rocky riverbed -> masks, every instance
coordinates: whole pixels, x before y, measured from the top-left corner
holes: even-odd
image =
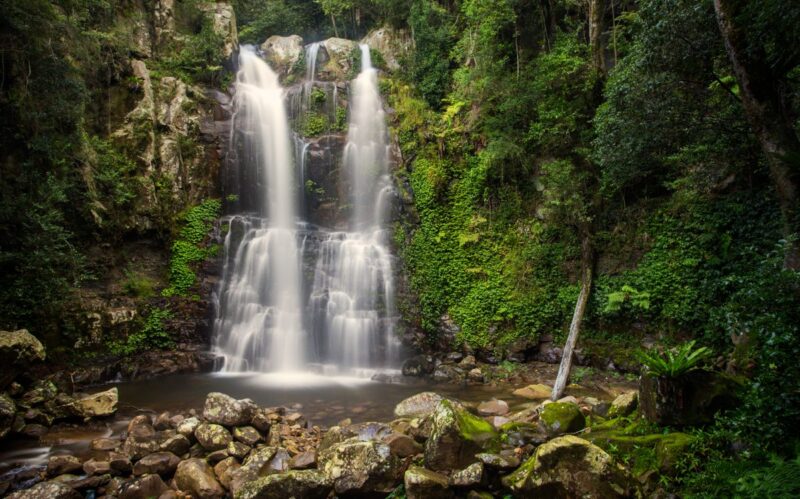
[[[638,483],[602,449],[577,436],[586,432],[587,422],[627,414],[636,408],[635,392],[625,393],[611,400],[569,395],[554,404],[545,399],[550,388],[541,384],[517,388],[517,397],[528,402],[510,404],[498,398],[469,403],[431,391],[418,393],[396,404],[392,420],[353,423],[349,418],[327,428],[310,422],[302,412],[290,408],[260,406],[249,399],[238,399],[216,392],[208,394],[201,409],[182,413],[138,414],[124,421],[119,418],[105,422],[110,433],[87,440],[88,449],[60,452],[38,466],[23,467],[3,475],[1,488],[15,498],[82,497],[91,492],[97,497],[144,498],[149,497],[245,498],[384,497],[402,488],[409,498],[452,497],[490,497],[513,493],[520,497],[553,491],[569,495],[626,496],[633,494]],[[91,422],[77,428],[92,428]]]

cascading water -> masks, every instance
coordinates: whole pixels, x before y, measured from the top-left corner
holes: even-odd
[[[232,185],[240,199],[235,203],[246,212],[231,217],[224,245],[225,260],[214,328],[216,351],[226,358],[223,369],[230,372],[253,371],[296,371],[322,364],[325,371],[361,375],[389,366],[396,356],[393,332],[395,321],[392,263],[384,223],[392,188],[389,176],[388,134],[378,86],[377,71],[372,67],[368,46],[361,46],[362,71],[350,86],[349,126],[341,164],[340,182],[348,188],[347,199],[339,200],[350,208],[348,231],[332,232],[297,220],[299,214],[298,191],[302,197],[309,165],[335,172],[335,165],[327,163],[333,156],[336,134],[308,140],[297,134],[292,137],[287,123],[322,109],[335,118],[338,102],[336,82],[315,82],[317,57],[322,43],[306,46],[306,80],[288,91],[292,114],[288,117],[278,77],[252,48],[242,47],[235,89],[233,124],[229,164],[237,180]],[[317,87],[324,92],[326,103],[308,98]],[[312,157],[309,151],[311,145],[328,153]]]
[[[385,240],[386,235],[383,225],[387,199],[386,192],[391,189],[388,173],[388,136],[383,108],[378,88],[377,70],[372,67],[369,48],[361,44],[362,71],[351,85],[350,121],[344,155],[344,163],[350,187],[349,198],[352,209],[350,220],[351,232],[334,232],[322,243],[311,298],[312,314],[316,336],[325,332],[327,360],[351,370],[385,364],[394,358],[394,307],[392,261]]]
[[[224,371],[238,371],[295,370],[303,367],[305,362],[304,332],[302,326],[300,259],[296,229],[296,183],[288,122],[284,104],[284,95],[277,76],[251,47],[242,47],[239,58],[239,70],[235,87],[232,147],[239,149],[239,164],[254,170],[263,203],[256,208],[264,218],[233,217],[225,242],[226,262],[215,328],[216,345],[225,358]],[[235,236],[242,237],[231,260],[231,238]]]

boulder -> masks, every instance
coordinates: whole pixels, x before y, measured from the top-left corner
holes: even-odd
[[[70,455],[61,455],[59,456],[53,456],[48,459],[47,467],[46,469],[47,475],[51,477],[64,474],[73,473],[82,469],[82,462],[77,457]]]
[[[548,435],[553,436],[580,431],[584,428],[586,424],[584,415],[576,404],[570,403],[555,402],[543,406],[540,415],[539,422],[540,426]]]
[[[479,485],[483,481],[484,475],[484,466],[482,462],[476,462],[461,470],[454,472],[451,476],[451,485],[458,487],[471,487]]]
[[[148,474],[157,474],[166,478],[171,477],[174,473],[180,461],[179,457],[169,452],[158,452],[146,456],[133,465],[133,474],[137,476]]]
[[[16,376],[26,371],[31,364],[44,361],[46,356],[45,349],[41,342],[34,336],[24,329],[13,331],[0,331],[0,365],[4,366],[0,373],[0,390],[2,390],[16,378]]]
[[[94,439],[90,442],[90,450],[107,451],[111,451],[115,449],[120,446],[120,441],[116,439],[108,438],[101,438],[103,437]]]
[[[118,389],[115,387],[108,390],[94,394],[82,396],[75,401],[75,405],[77,409],[84,418],[99,417],[104,417],[113,415],[117,411],[118,397]]]
[[[115,452],[109,452],[108,457],[109,465],[112,472],[123,475],[129,475],[132,471],[132,465],[130,459],[125,455],[121,453]]]
[[[510,470],[519,466],[519,459],[513,456],[507,455],[488,453],[481,453],[476,454],[476,458],[480,460],[487,468],[502,471]]]
[[[324,474],[316,470],[294,470],[283,473],[271,475],[257,479],[246,484],[236,495],[236,499],[284,499],[288,498],[321,499],[328,497],[332,488],[330,482]]]
[[[158,415],[153,423],[153,427],[157,430],[161,431],[169,429],[172,427],[170,420],[171,416],[169,412],[163,412]]]
[[[534,455],[525,462],[513,473],[502,479],[503,484],[520,496],[529,497],[537,496],[550,497],[596,497],[609,498],[634,496],[634,487],[632,481],[623,468],[619,465],[603,450],[587,441],[574,436],[561,436],[538,447]]]
[[[15,492],[7,497],[10,499],[82,499],[83,496],[71,487],[62,483],[55,481],[41,482],[28,489]]]
[[[229,431],[223,426],[216,424],[203,423],[198,426],[195,432],[195,436],[199,444],[208,451],[213,451],[222,449],[226,449],[228,445],[232,442],[232,437]]]
[[[197,428],[200,424],[200,420],[196,417],[191,417],[185,419],[179,423],[176,429],[178,433],[189,439],[194,438],[194,434]]]
[[[328,57],[328,61],[323,67],[318,70],[319,79],[330,81],[341,81],[349,79],[354,73],[358,72],[359,68],[354,66],[354,54],[360,53],[359,45],[355,41],[338,38],[330,38],[321,43]]]
[[[110,473],[111,470],[109,461],[104,460],[91,459],[83,463],[83,471],[88,475],[101,475]]]
[[[635,390],[630,392],[624,393],[616,397],[611,404],[607,416],[612,417],[627,416],[637,409],[638,402],[638,394]]]
[[[399,457],[403,458],[413,456],[423,451],[422,448],[414,439],[407,435],[397,433],[393,433],[383,439],[383,442],[389,445],[391,452]]]
[[[697,370],[685,374],[677,378],[657,377],[645,374],[640,379],[639,408],[647,420],[662,426],[694,426],[712,423],[717,412],[737,406],[741,384],[739,380],[727,374]]]
[[[516,390],[512,393],[517,396],[534,400],[549,399],[552,393],[551,387],[541,384],[534,384]]]
[[[317,453],[313,450],[309,450],[298,454],[290,459],[289,464],[290,469],[305,469],[312,468],[316,465]]]
[[[408,55],[412,46],[412,39],[407,31],[393,28],[388,26],[385,26],[378,29],[372,30],[362,39],[361,43],[366,44],[372,49],[376,50],[380,53],[386,64],[386,68],[392,71],[396,71],[400,69],[400,61]]]
[[[126,482],[121,485],[118,495],[119,499],[148,499],[160,497],[164,493],[170,489],[158,475],[144,475],[131,481]]]
[[[263,439],[260,433],[254,427],[250,426],[240,427],[234,428],[233,433],[233,438],[237,441],[241,442],[251,447]]]
[[[394,489],[404,470],[403,462],[392,454],[388,444],[372,441],[362,441],[357,438],[353,438],[337,444],[321,452],[319,456],[319,468],[333,485],[335,492],[342,495],[356,493],[364,495],[373,494],[388,494]]]
[[[478,406],[477,410],[479,415],[486,416],[503,416],[509,412],[509,407],[506,402],[501,400],[494,399],[490,401],[483,402]]]
[[[208,422],[226,426],[240,426],[249,424],[256,412],[258,406],[250,399],[237,400],[227,395],[217,392],[212,392],[207,395],[204,407],[203,416]]]
[[[243,459],[250,453],[251,447],[247,445],[240,442],[233,441],[228,444],[226,450],[228,455],[234,457],[238,459]]]
[[[180,434],[164,434],[159,440],[159,450],[165,452],[170,452],[176,455],[180,456],[188,452],[191,446],[190,440]]]
[[[499,446],[499,433],[486,421],[471,414],[464,409],[447,400],[442,400],[437,406],[432,416],[432,425],[431,434],[425,444],[425,467],[437,471],[442,471],[460,469],[476,461],[475,454],[484,451],[494,452]]]
[[[418,355],[408,359],[403,363],[401,371],[404,376],[415,377],[422,377],[432,373],[435,367],[432,357],[425,355]]]
[[[436,367],[433,374],[433,381],[440,383],[461,383],[464,379],[464,371],[458,367],[447,364],[443,364]]]
[[[233,472],[230,487],[231,492],[235,497],[243,486],[247,483],[271,474],[284,471],[288,468],[288,463],[289,457],[286,450],[278,447],[259,447],[252,452],[243,463],[241,467]]]
[[[434,392],[423,392],[405,399],[397,404],[394,410],[395,417],[424,417],[432,413],[440,402],[445,398]]]
[[[290,74],[304,54],[303,39],[297,35],[293,35],[284,37],[275,35],[268,38],[260,47],[266,60],[277,73],[284,75]]]
[[[471,370],[477,367],[477,363],[476,358],[472,355],[468,355],[458,363],[458,367],[465,370]]]
[[[485,377],[481,369],[476,367],[470,370],[467,374],[468,380],[474,383],[482,383],[485,381]]]
[[[196,458],[192,458],[187,460],[180,462],[175,473],[175,483],[180,490],[190,493],[195,497],[199,499],[218,499],[225,496],[225,491],[217,480],[213,470],[204,460]]]
[[[404,475],[404,482],[407,499],[448,499],[454,497],[453,491],[449,489],[448,477],[439,473],[416,466],[410,466],[406,471]]]
[[[0,439],[4,438],[11,430],[14,421],[16,410],[16,405],[11,397],[4,393],[0,393]]]
[[[149,454],[159,451],[160,447],[158,440],[155,437],[155,430],[146,422],[129,429],[129,433],[123,445],[123,452],[129,456],[133,460],[138,460]]]
[[[229,457],[217,463],[214,467],[215,475],[220,483],[227,489],[230,489],[232,478],[233,480],[233,474],[241,467],[235,457]]]

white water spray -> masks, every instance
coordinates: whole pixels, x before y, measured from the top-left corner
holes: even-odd
[[[277,76],[251,47],[241,47],[234,102],[234,147],[241,147],[243,162],[254,168],[263,199],[263,218],[233,217],[225,244],[226,250],[231,249],[231,237],[240,237],[234,258],[226,263],[218,317],[214,324],[217,350],[225,356],[224,371],[288,371],[300,369],[304,364],[305,341],[301,318],[300,263],[296,231],[296,183],[288,122],[284,105],[284,95]]]
[[[333,232],[322,245],[316,271],[311,301],[315,327],[327,332],[327,359],[349,370],[385,365],[395,357],[395,340],[393,336],[394,308],[392,260],[385,241],[384,216],[391,186],[388,175],[388,136],[382,102],[379,93],[377,71],[372,67],[368,45],[361,45],[362,71],[351,85],[351,99],[350,118],[344,162],[350,188],[349,200],[352,207],[350,219],[351,232]]]

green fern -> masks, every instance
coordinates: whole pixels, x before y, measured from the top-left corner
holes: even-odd
[[[688,372],[699,368],[701,364],[714,353],[708,348],[704,347],[694,348],[695,341],[690,341],[679,346],[661,353],[656,351],[640,351],[636,353],[636,357],[647,369],[647,374],[653,376],[661,376],[673,378],[678,377]]]

